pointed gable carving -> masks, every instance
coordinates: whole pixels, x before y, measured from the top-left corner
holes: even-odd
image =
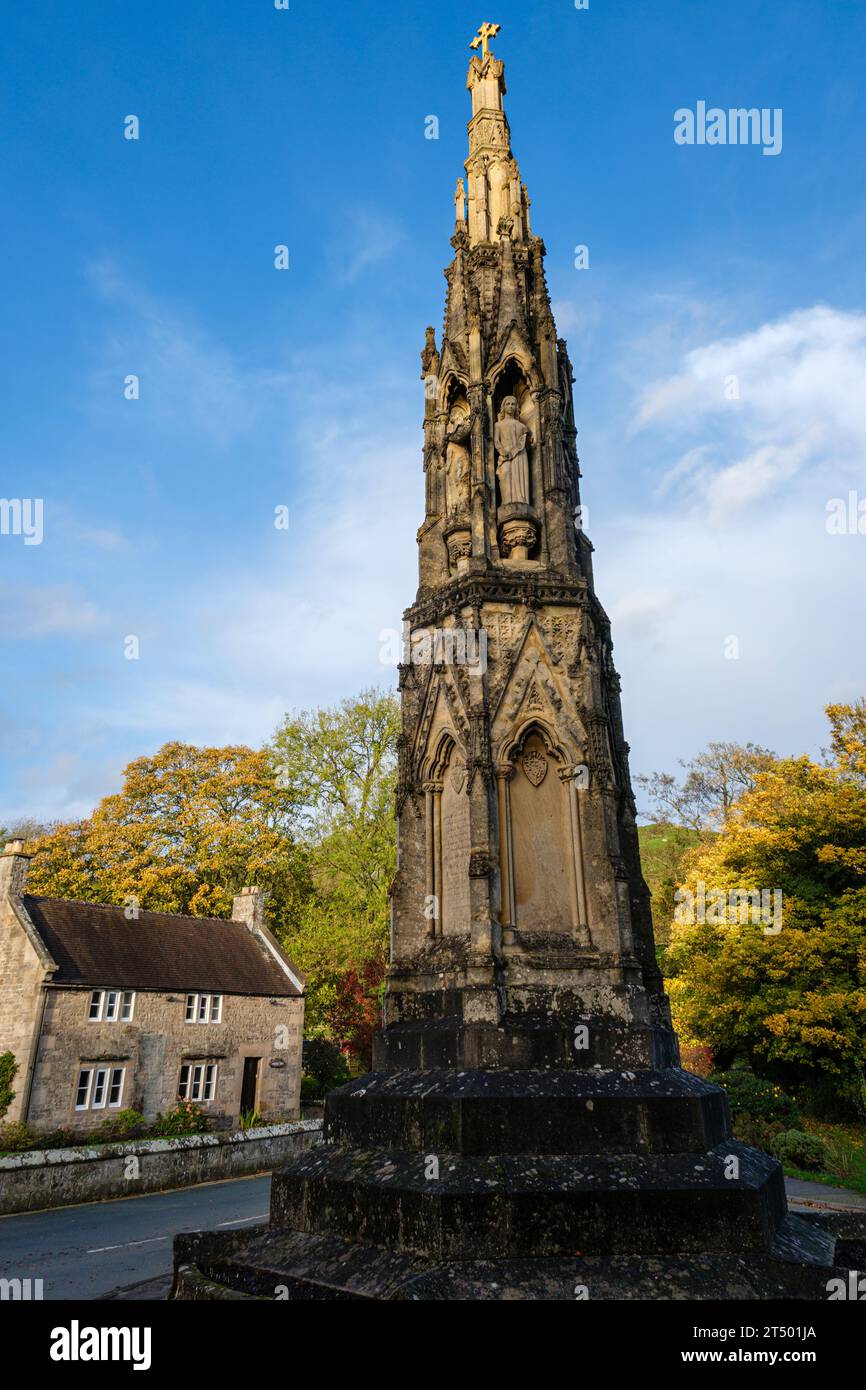
[[[491,720],[491,735],[496,757],[500,758],[504,749],[524,727],[537,719],[556,732],[557,740],[562,743],[571,761],[580,762],[587,744],[586,731],[568,681],[536,617],[532,613],[508,669]]]

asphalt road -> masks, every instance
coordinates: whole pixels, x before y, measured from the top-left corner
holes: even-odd
[[[178,1231],[218,1228],[236,1229],[265,1219],[269,1210],[270,1174],[128,1199],[82,1205],[0,1218],[0,1277],[42,1278],[44,1299],[97,1299],[124,1287],[154,1280],[139,1296],[163,1298],[172,1266],[172,1237]]]

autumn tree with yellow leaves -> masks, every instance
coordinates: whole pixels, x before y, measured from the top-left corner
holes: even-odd
[[[396,858],[393,800],[399,708],[395,695],[370,689],[332,709],[306,711],[287,717],[268,746],[257,751],[245,746],[202,748],[175,742],[128,765],[120,792],[103,799],[88,819],[48,828],[34,827],[26,842],[32,858],[29,887],[34,894],[118,904],[135,903],[143,910],[221,917],[230,914],[233,896],[249,883],[266,890],[266,920],[308,979],[307,1030],[342,1029],[347,1013],[347,989],[367,1034],[384,974],[388,934],[388,893]]]
[[[802,758],[775,759],[756,774],[751,785],[729,806],[718,833],[704,838],[688,855],[683,865],[679,920],[674,920],[665,965],[677,1025],[688,1042],[709,1045],[720,1068],[739,1058],[796,1093],[815,1114],[843,1117],[866,1113],[866,700],[827,707],[832,742],[824,765]],[[782,893],[780,925],[743,908],[746,893]],[[731,904],[726,911],[707,912],[703,921],[694,907],[701,890]]]

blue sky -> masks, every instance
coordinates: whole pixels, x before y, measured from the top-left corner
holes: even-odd
[[[671,766],[713,738],[755,739],[782,752],[818,752],[825,740],[822,704],[866,693],[862,603],[866,536],[827,534],[826,502],[866,488],[865,126],[861,112],[866,10],[859,0],[614,3],[610,0],[502,0],[490,14],[464,3],[292,2],[288,13],[267,0],[151,0],[146,6],[42,0],[3,17],[2,147],[2,497],[44,498],[43,544],[0,535],[0,818],[81,816],[118,784],[125,763],[173,738],[205,743],[263,742],[285,710],[333,701],[396,675],[380,662],[380,632],[397,627],[416,586],[415,531],[422,515],[420,352],[426,323],[441,326],[455,183],[466,155],[468,41],[483,18],[500,22],[514,148],[532,199],[533,229],[544,237],[555,315],[575,361],[579,442],[599,595],[612,617],[634,771]],[[674,111],[697,104],[783,109],[783,151],[674,144]],[[274,270],[274,245],[289,245],[290,270]],[[140,117],[140,140],[122,138],[126,115]],[[124,377],[140,376],[140,400],[124,399]],[[589,246],[590,269],[574,269],[575,245]],[[278,505],[289,506],[289,530],[272,525]],[[439,140],[424,139],[428,115],[439,117]],[[734,375],[740,398],[728,400],[719,385]],[[123,655],[127,636],[139,638],[138,660]]]

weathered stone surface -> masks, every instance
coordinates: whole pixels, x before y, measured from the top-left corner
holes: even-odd
[[[648,1024],[622,1025],[613,1020],[576,1013],[553,1016],[529,1013],[523,1016],[506,1015],[494,1023],[467,1023],[460,1017],[433,1017],[393,1024],[374,1038],[374,1066],[382,1071],[403,1069],[432,1070],[444,1067],[473,1069],[506,1068],[510,1069],[565,1068],[674,1068],[679,1060],[675,1037],[670,1028]],[[587,1028],[586,1046],[575,1049],[575,1028]]]
[[[331,1233],[394,1250],[437,1258],[498,1258],[573,1254],[759,1251],[767,1250],[786,1211],[781,1167],[774,1159],[731,1141],[702,1155],[534,1156],[492,1154],[476,1157],[442,1156],[434,1180],[426,1173],[425,1155],[376,1150],[350,1151],[323,1146],[309,1152],[273,1179],[271,1217],[275,1226],[324,1234]],[[725,1177],[732,1154],[739,1160],[739,1178]]]
[[[715,1087],[680,1070],[626,1073],[607,1071],[441,1071],[431,1072],[373,1073],[337,1090],[328,1099],[326,1140],[340,1146],[420,1150],[425,1154],[580,1154],[701,1153],[721,1142],[729,1133],[726,1097]]]
[[[171,1139],[136,1141],[65,1150],[34,1151],[0,1158],[0,1215],[120,1198],[130,1196],[129,1158],[137,1159],[136,1194],[158,1192],[272,1170],[321,1138],[321,1120],[306,1120],[230,1133],[208,1133]]]
[[[825,1300],[830,1279],[847,1277],[848,1264],[833,1262],[834,1240],[815,1220],[808,1223],[788,1216],[772,1248],[766,1254],[730,1255],[721,1254],[578,1257],[551,1259],[468,1260],[433,1263],[333,1237],[267,1229],[243,1240],[212,1236],[208,1247],[194,1250],[183,1244],[174,1295],[185,1300],[226,1296],[268,1299],[491,1301],[534,1300],[574,1302],[577,1297],[593,1300]],[[862,1234],[866,1238],[866,1220],[860,1215]]]

